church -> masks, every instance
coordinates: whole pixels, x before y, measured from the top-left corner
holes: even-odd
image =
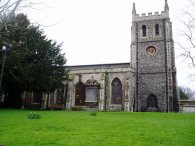
[[[172,33],[172,24],[169,17],[169,8],[167,0],[165,0],[165,4],[164,9],[161,13],[155,12],[155,14],[149,13],[140,15],[136,13],[136,7],[134,2],[132,12],[131,41],[130,51],[131,61],[132,62],[108,64],[83,65],[79,66],[68,66],[69,74],[69,81],[64,82],[64,86],[62,89],[58,89],[52,93],[24,93],[23,99],[24,103],[24,108],[31,108],[36,107],[44,109],[54,109],[77,110],[86,110],[92,108],[101,111],[119,111],[142,112],[176,112],[179,110],[179,106],[177,94],[176,71],[175,63],[174,44]]]

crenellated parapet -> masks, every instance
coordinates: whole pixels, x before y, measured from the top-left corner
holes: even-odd
[[[160,19],[164,19],[169,18],[169,13],[166,11],[162,11],[161,13],[157,12],[154,13],[154,14],[150,12],[148,14],[144,13],[143,12],[140,16],[140,14],[136,14],[132,15],[132,22],[138,21],[153,20]]]
[[[149,20],[164,19],[169,18],[169,7],[167,1],[168,0],[165,0],[165,2],[164,11],[161,11],[161,13],[157,12],[154,13],[154,14],[151,12],[150,11],[147,15],[146,13],[141,14],[141,15],[136,13],[136,10],[135,3],[133,3],[132,16],[132,22],[142,21]]]

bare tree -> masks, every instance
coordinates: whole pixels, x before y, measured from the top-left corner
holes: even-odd
[[[181,86],[180,88],[179,86],[180,92],[180,98],[183,99],[194,99],[195,97],[195,91],[191,91],[193,90],[188,87]]]
[[[194,0],[189,0],[190,5],[185,9],[187,10],[183,10],[183,16],[182,23],[184,27],[184,29],[182,31],[183,37],[182,35],[183,42],[178,43],[180,47],[181,47],[183,51],[182,51],[181,55],[184,59],[187,64],[188,62],[188,65],[194,69],[195,69],[195,4]],[[195,75],[194,73],[193,75]]]
[[[18,11],[21,5],[24,1],[27,1],[25,0],[0,0],[0,39],[3,40],[2,37],[6,34],[8,35],[9,34],[8,25],[7,25],[10,19],[12,19],[12,16],[15,16],[15,12]],[[4,43],[6,44],[8,43],[5,43],[4,41],[3,45]]]
[[[23,0],[18,0],[14,1],[8,0],[1,0],[0,3],[0,11],[1,17],[5,15],[1,15],[4,14],[8,14],[9,15],[15,12]]]
[[[41,4],[36,2],[33,2],[33,0],[0,0],[0,30],[1,32],[2,28],[6,28],[7,20],[8,22],[10,18],[18,11],[20,11],[24,9],[25,8],[30,8],[35,9],[32,7],[36,4]]]
[[[9,17],[16,12],[21,4],[24,0],[0,0],[0,23],[4,25]]]

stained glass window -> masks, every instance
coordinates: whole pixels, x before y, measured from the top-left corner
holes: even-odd
[[[122,102],[122,86],[121,81],[117,78],[115,78],[112,82],[112,96],[111,103],[114,104],[121,104]]]

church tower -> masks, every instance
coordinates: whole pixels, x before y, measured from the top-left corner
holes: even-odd
[[[136,92],[134,102],[134,111],[154,111],[169,112],[178,111],[177,87],[176,86],[176,69],[175,64],[174,45],[172,33],[172,24],[169,17],[169,9],[168,5],[167,0],[165,0],[165,4],[164,9],[161,13],[155,12],[155,14],[149,13],[146,15],[145,13],[140,16],[136,11],[135,3],[133,4],[132,15],[131,40],[131,61],[132,67],[136,68]]]

